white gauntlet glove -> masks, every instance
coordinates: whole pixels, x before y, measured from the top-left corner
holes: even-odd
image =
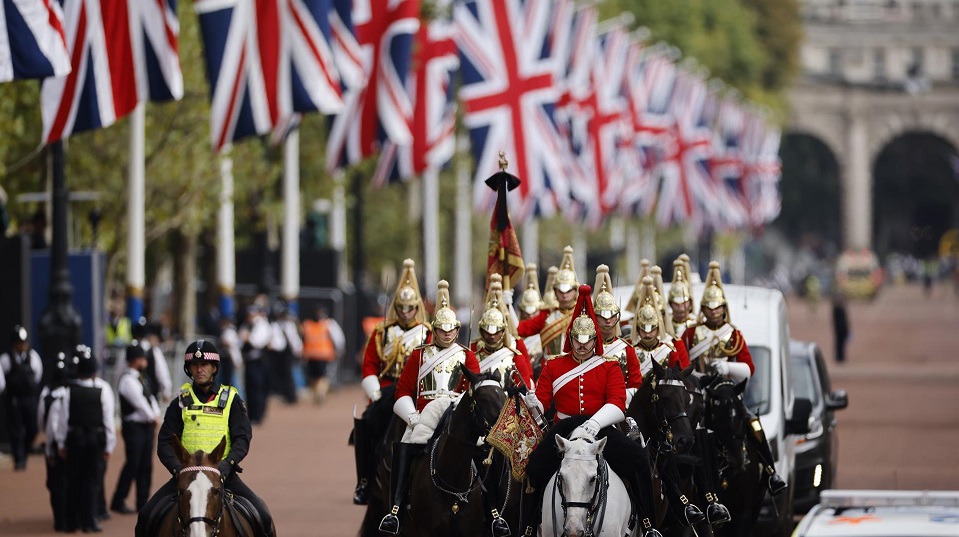
[[[722,360],[713,360],[710,364],[711,370],[716,374],[723,376],[728,376],[729,372],[729,366],[728,361]]]
[[[711,367],[714,372],[720,375],[728,377],[735,382],[741,382],[747,379],[751,376],[748,364],[739,362],[721,361],[715,361],[711,363]]]
[[[375,375],[369,375],[361,380],[361,386],[369,399],[374,402],[380,399],[382,395],[380,388],[380,383],[378,379]]]
[[[542,405],[540,402],[535,393],[532,391],[523,396],[525,404],[531,409],[537,409],[541,414],[543,411]]]
[[[589,419],[580,426],[575,429],[571,435],[570,439],[586,438],[590,440],[595,440],[598,433],[601,427],[600,427],[599,423],[592,419]]]
[[[415,404],[410,396],[403,396],[396,400],[393,407],[394,413],[410,426],[417,424],[419,422],[420,416]]]

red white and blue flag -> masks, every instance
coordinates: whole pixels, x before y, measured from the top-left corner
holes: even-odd
[[[343,96],[344,108],[333,119],[327,142],[327,166],[329,171],[358,162],[377,153],[388,140],[398,146],[412,145],[413,137],[411,127],[413,103],[410,91],[409,72],[414,39],[420,27],[420,0],[355,0],[351,12],[353,28],[366,83],[353,87],[348,87]]]
[[[57,0],[3,0],[0,4],[0,83],[13,80],[64,76],[70,72],[71,68],[69,51],[67,47],[62,9]]]
[[[178,51],[179,22],[176,13],[176,0],[159,0],[148,2],[125,0],[63,0],[66,41],[71,57],[72,71],[65,77],[44,79],[41,92],[44,142],[50,143],[83,131],[107,127],[133,110],[137,104],[146,100],[162,101],[182,98],[183,84]]]
[[[757,228],[774,220],[781,212],[781,193],[779,189],[779,182],[781,178],[781,162],[778,154],[780,144],[781,132],[779,126],[769,123],[759,111],[751,110],[746,116],[746,122],[744,140],[744,163],[745,167],[743,179],[751,224]]]
[[[229,144],[248,136],[267,134],[286,123],[294,114],[317,111],[328,114],[339,112],[343,107],[339,74],[335,64],[331,47],[330,13],[333,6],[329,0],[197,0],[194,5],[199,17],[211,90],[211,127],[214,149],[218,151]]]
[[[710,94],[714,100],[716,111],[714,146],[714,152],[710,165],[710,169],[719,199],[717,204],[724,208],[719,215],[718,227],[726,229],[739,229],[748,223],[748,214],[743,189],[743,181],[744,167],[742,153],[744,126],[744,116],[741,104],[730,97],[714,94]]]
[[[499,169],[499,152],[504,151],[510,163],[509,171],[523,181],[514,194],[519,193],[519,202],[513,205],[513,215],[521,222],[535,214],[552,215],[568,196],[563,159],[565,148],[553,117],[553,108],[559,95],[554,78],[556,62],[551,50],[551,18],[552,2],[548,0],[468,0],[454,6],[463,83],[459,95],[464,108],[464,122],[469,130],[475,163],[474,200],[478,211],[492,210],[496,195],[482,182]]]

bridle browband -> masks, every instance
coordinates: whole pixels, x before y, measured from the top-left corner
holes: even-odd
[[[197,522],[201,522],[212,526],[212,537],[216,537],[219,533],[223,516],[224,506],[224,490],[221,486],[219,493],[221,503],[217,518],[213,519],[205,516],[201,517],[190,517],[185,524],[179,513],[177,515],[181,530],[181,535],[186,536],[189,526]],[[187,472],[199,472],[197,473],[207,472],[221,476],[221,472],[215,467],[198,465],[183,468],[179,470],[178,475]],[[178,488],[177,493],[178,499],[181,493]]]
[[[672,423],[678,419],[688,418],[688,413],[684,410],[672,416],[668,416],[661,402],[662,397],[654,390],[651,397],[656,420],[661,423],[661,427],[660,432],[665,435],[667,442],[671,444],[673,436],[672,429]],[[683,381],[674,379],[656,380],[657,386],[670,386],[682,388],[684,391],[688,388]]]
[[[560,498],[560,504],[563,512],[564,526],[568,516],[568,508],[581,508],[586,510],[586,518],[584,526],[586,530],[586,535],[590,537],[601,533],[605,514],[605,508],[609,483],[609,468],[601,453],[593,455],[570,454],[566,453],[562,459],[589,461],[596,461],[597,465],[596,477],[592,494],[587,502],[572,502],[567,500],[564,488],[564,480],[561,473],[557,471],[553,493],[553,521],[554,535],[558,528],[555,509],[555,495],[558,491]],[[601,506],[603,509],[595,532],[593,528],[595,515]]]

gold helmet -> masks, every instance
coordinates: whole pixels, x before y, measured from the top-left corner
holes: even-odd
[[[684,269],[684,276],[686,276],[687,281],[692,286],[693,280],[693,275],[691,267],[690,259],[688,254],[683,253],[676,258],[683,263]]]
[[[715,261],[710,262],[705,282],[706,284],[700,306],[700,312],[702,315],[702,308],[716,308],[720,306],[725,306],[724,318],[726,322],[730,322],[730,314],[728,304],[723,289],[719,263]]]
[[[565,246],[563,256],[559,270],[556,274],[553,284],[553,288],[558,291],[564,293],[577,288],[579,284],[577,277],[575,273],[573,255],[573,248],[570,246]]]
[[[584,343],[597,336],[596,326],[593,320],[589,316],[584,313],[582,313],[573,320],[570,330],[570,336],[583,343]]]
[[[660,310],[656,304],[654,279],[650,276],[645,276],[641,282],[642,285],[637,309],[632,321],[632,337],[634,344],[640,342],[639,333],[640,329],[648,332],[656,328],[660,328],[660,336],[663,336],[668,330]]]
[[[532,263],[526,264],[525,279],[523,290],[518,306],[520,310],[530,316],[534,315],[537,311],[543,307],[543,299],[538,286],[538,281],[537,266]]]
[[[559,304],[554,292],[553,293],[555,277],[559,269],[554,266],[550,266],[547,272],[547,276],[544,288],[543,300],[544,304],[549,310],[559,309]]]
[[[676,259],[673,263],[673,277],[669,293],[669,301],[673,303],[682,304],[692,300],[691,289],[687,278],[686,267],[681,259]]]
[[[663,286],[662,269],[658,265],[654,265],[650,270],[653,279],[656,303],[661,315],[663,322],[663,326],[668,333],[673,333],[672,316],[667,304]]]
[[[581,285],[576,305],[573,311],[573,318],[566,332],[566,340],[564,344],[563,351],[567,353],[573,352],[571,342],[573,338],[582,343],[588,342],[590,339],[597,338],[596,345],[594,352],[597,356],[603,356],[602,342],[597,336],[599,332],[591,298],[591,288],[587,285]]]
[[[438,307],[434,314],[432,325],[433,330],[440,329],[446,331],[450,331],[459,328],[461,324],[453,310],[450,306],[449,283],[445,280],[440,280],[437,285],[437,303]]]
[[[415,272],[415,262],[411,259],[405,259],[403,263],[403,270],[391,304],[386,315],[386,326],[395,323],[399,320],[396,312],[397,306],[401,309],[412,308],[417,308],[412,324],[426,323],[426,313],[421,294],[419,289]]]
[[[510,337],[515,331],[507,305],[503,298],[502,281],[502,277],[497,273],[493,273],[490,277],[490,287],[485,299],[485,309],[478,325],[480,329],[493,335],[503,329],[507,334],[506,343],[511,344]]]
[[[632,294],[626,306],[626,311],[636,312],[640,305],[639,298],[643,287],[642,282],[643,278],[650,275],[650,261],[644,258],[640,261],[641,269]]]
[[[595,310],[596,315],[605,319],[610,319],[620,313],[620,307],[612,293],[612,287],[611,278],[609,274],[609,266],[602,264],[596,268],[596,282],[594,287],[596,294],[594,298]]]

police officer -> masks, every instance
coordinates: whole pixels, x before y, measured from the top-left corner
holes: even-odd
[[[67,498],[67,487],[65,461],[59,456],[60,447],[56,441],[56,431],[62,411],[62,400],[67,390],[67,359],[62,351],[58,356],[51,373],[49,383],[42,388],[40,395],[38,409],[38,427],[45,432],[44,452],[47,474],[46,485],[50,495],[50,502],[54,517],[54,531],[64,531],[66,517],[65,513]]]
[[[187,347],[184,357],[184,371],[193,381],[182,385],[177,399],[171,402],[166,411],[157,439],[157,454],[161,462],[173,475],[140,510],[135,532],[137,536],[145,535],[151,517],[159,503],[168,502],[176,493],[176,477],[182,466],[174,452],[173,437],[178,436],[184,448],[191,453],[200,450],[211,453],[225,435],[227,439],[226,450],[218,467],[225,488],[234,494],[248,499],[258,512],[262,524],[257,530],[258,537],[271,537],[274,533],[272,518],[266,505],[239,477],[239,464],[247,455],[252,437],[252,429],[245,404],[234,387],[216,383],[215,378],[219,368],[220,356],[216,346],[205,340],[197,340]]]
[[[135,340],[130,344],[140,346],[147,360],[147,366],[142,372],[148,380],[151,393],[157,400],[159,404],[164,404],[171,399],[173,391],[172,381],[168,364],[159,345],[159,335],[156,329],[150,325],[145,317],[141,317],[133,324],[132,331]]]
[[[127,369],[121,373],[117,385],[122,421],[122,431],[126,460],[117,482],[111,503],[111,510],[121,514],[131,514],[136,512],[125,504],[125,499],[133,482],[136,481],[136,510],[141,509],[149,497],[152,472],[152,459],[156,427],[161,421],[160,409],[152,390],[150,380],[145,374],[148,362],[144,349],[137,345],[130,345],[126,351]]]
[[[85,532],[102,532],[97,520],[99,499],[102,495],[102,477],[108,460],[116,444],[114,409],[114,394],[108,383],[96,376],[98,364],[89,347],[80,344],[72,354],[77,379],[71,383],[62,400],[62,410],[55,436],[67,468],[68,489],[71,500],[67,502],[65,531],[70,532],[80,528]]]
[[[6,379],[6,389],[4,393],[8,415],[8,423],[14,467],[18,471],[26,469],[27,458],[37,431],[37,415],[38,395],[43,372],[41,357],[29,346],[27,329],[17,324],[11,335],[9,352],[0,356],[0,367]]]

